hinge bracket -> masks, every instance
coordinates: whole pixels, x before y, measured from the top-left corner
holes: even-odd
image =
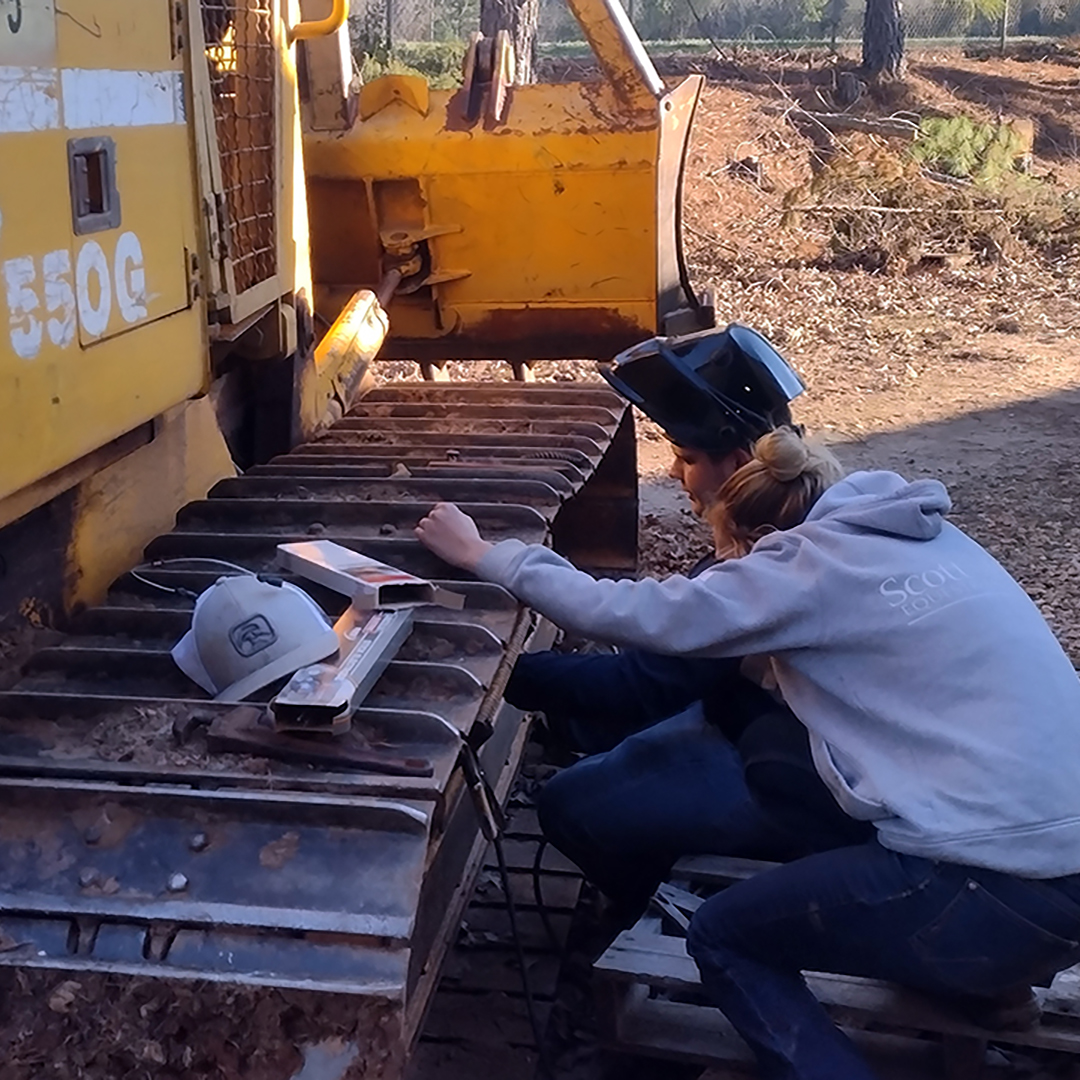
[[[185,265],[187,281],[188,307],[193,306],[202,294],[202,288],[198,254],[185,247]]]
[[[169,5],[170,32],[171,42],[171,55],[174,60],[184,52],[186,40],[186,10],[183,0],[170,0]]]

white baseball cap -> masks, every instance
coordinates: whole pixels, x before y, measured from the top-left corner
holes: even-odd
[[[339,646],[338,638],[320,607],[304,591],[289,583],[264,581],[251,574],[220,578],[197,598],[190,629],[172,649],[171,655],[182,671],[220,702],[241,702],[258,689],[335,653]]]

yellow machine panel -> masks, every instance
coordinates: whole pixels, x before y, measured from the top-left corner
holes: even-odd
[[[668,313],[695,305],[679,256],[678,193],[689,131],[702,80],[695,76],[666,89],[629,28],[625,34],[590,35],[608,79],[604,82],[514,86],[500,55],[501,41],[474,40],[467,55],[464,85],[456,91],[432,91],[419,76],[388,75],[361,88],[355,122],[343,130],[312,130],[305,134],[305,159],[310,205],[312,267],[318,313],[331,320],[359,287],[375,288],[387,270],[407,261],[403,281],[388,309],[393,330],[382,355],[436,360],[464,356],[518,360],[605,357],[659,330]],[[602,0],[576,0],[572,5],[584,29],[609,26],[613,7]]]
[[[505,133],[453,128],[454,94],[433,91],[426,117],[398,98],[342,138],[309,138],[307,156],[311,202],[313,272],[329,307],[345,302],[357,283],[378,283],[378,233],[428,234],[434,281],[420,295],[399,297],[390,308],[395,340],[452,337],[463,355],[498,355],[520,336],[540,356],[569,347],[591,356],[588,339],[617,319],[633,341],[649,334],[654,318],[656,287],[655,220],[637,211],[653,203],[656,130],[622,131],[616,147],[607,138],[609,125],[596,117],[580,86],[515,87],[512,109],[513,131]],[[526,331],[519,314],[529,306],[537,312],[533,327]],[[571,340],[562,347],[538,339],[540,329],[549,340],[555,331]],[[561,309],[560,327],[550,326],[551,309]],[[421,178],[411,184],[393,179],[396,173]],[[607,88],[588,88],[597,97]]]
[[[0,499],[131,431],[202,389],[208,380],[203,313],[193,306],[189,278],[198,248],[185,82],[168,0],[66,0],[62,8],[49,0],[5,0],[0,11],[0,289]]]

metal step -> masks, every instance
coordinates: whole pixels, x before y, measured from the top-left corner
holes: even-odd
[[[414,462],[406,474],[395,473],[396,465],[384,461],[362,465],[353,463],[349,457],[331,460],[305,458],[295,454],[274,459],[271,463],[252,468],[242,479],[265,477],[308,477],[328,480],[379,479],[393,480],[398,479],[433,480],[468,483],[490,480],[518,483],[539,483],[551,488],[562,498],[569,498],[584,481],[584,477],[571,465],[533,460],[516,466],[497,466],[472,464],[462,465],[447,464],[425,466]],[[489,501],[515,501],[515,494],[508,490],[505,496],[499,495]]]
[[[431,503],[445,501],[459,503],[510,503],[535,509],[547,518],[555,515],[561,502],[559,491],[547,483],[529,479],[419,478],[384,479],[310,476],[270,475],[227,479],[218,483],[209,494],[210,499],[239,499],[252,500],[273,499],[302,501],[317,506],[330,502],[338,505],[365,502],[384,504],[390,502]]]
[[[627,405],[614,391],[598,384],[542,384],[523,387],[519,384],[507,383],[455,382],[444,383],[428,382],[411,382],[386,385],[373,389],[355,407],[361,409],[376,403],[420,402],[436,404],[478,404],[488,407],[526,405],[531,408],[547,406],[572,407],[598,407],[606,409],[619,418]]]
[[[358,452],[369,454],[383,448],[389,456],[409,455],[425,452],[447,458],[460,457],[505,456],[528,458],[535,454],[559,458],[577,463],[586,461],[595,466],[603,455],[602,444],[606,435],[597,427],[598,439],[569,433],[536,434],[486,432],[478,421],[467,432],[427,431],[397,432],[371,428],[364,430],[344,426],[355,422],[345,418],[318,439],[299,448],[304,453],[319,452],[317,448],[338,447],[343,444],[356,447]]]
[[[568,496],[580,489],[593,471],[589,459],[577,451],[557,449],[532,451],[529,455],[491,448],[479,448],[464,454],[457,448],[446,447],[420,450],[390,447],[342,448],[331,445],[309,445],[291,454],[276,458],[266,465],[252,470],[252,475],[283,475],[279,470],[288,470],[287,475],[351,475],[338,470],[358,469],[358,475],[391,477],[395,475],[457,477],[495,476],[522,479],[541,479],[556,486],[548,477],[554,472],[569,483]]]
[[[375,401],[370,395],[348,412],[349,419],[376,417],[402,419],[413,419],[432,424],[437,422],[457,424],[477,421],[497,425],[507,422],[524,421],[530,424],[548,423],[554,421],[598,425],[610,435],[617,426],[622,410],[602,407],[571,404],[517,404],[465,404],[459,398],[450,404],[432,399],[411,401]],[[543,391],[532,391],[535,396],[543,396]]]

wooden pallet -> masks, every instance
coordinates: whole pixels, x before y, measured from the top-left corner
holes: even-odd
[[[884,1077],[925,1080],[937,1076],[953,1080],[974,1080],[983,1076],[989,1045],[1051,1051],[1080,1058],[1080,965],[1059,974],[1049,988],[1035,988],[1044,1014],[1038,1026],[1025,1032],[988,1032],[949,1012],[943,1005],[914,992],[882,981],[821,973],[805,973],[808,985],[839,1025],[852,1037]],[[733,1076],[755,1075],[752,1054],[723,1015],[703,1000],[697,968],[686,952],[685,938],[678,933],[679,912],[671,911],[670,917],[649,913],[630,930],[623,932],[595,964],[599,1011],[606,1041],[615,1049],[646,1055],[708,1063]],[[730,885],[772,865],[753,861],[700,856],[680,861],[671,877],[677,888]],[[691,909],[695,901],[677,890],[668,894]]]

